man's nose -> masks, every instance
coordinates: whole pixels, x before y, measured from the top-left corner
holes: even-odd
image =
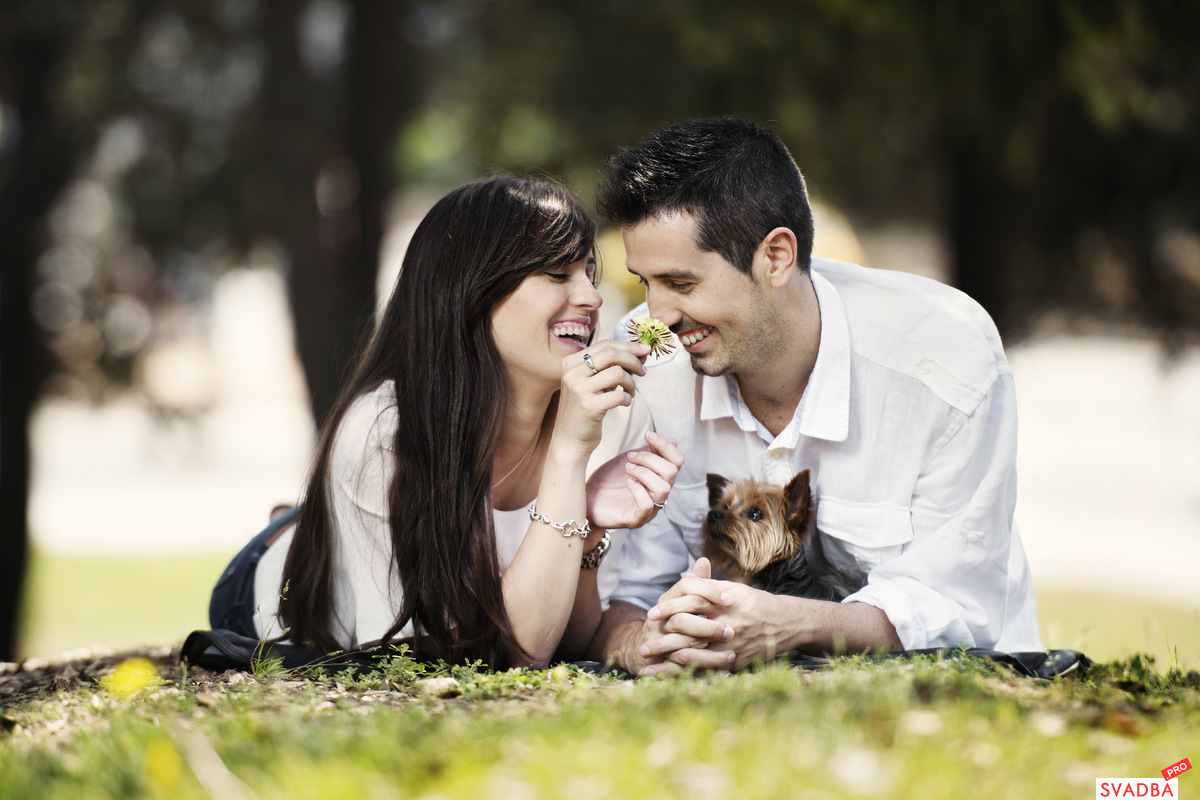
[[[647,305],[650,316],[660,320],[669,328],[678,323],[682,318],[682,314],[670,299],[666,292],[649,286],[646,292]]]

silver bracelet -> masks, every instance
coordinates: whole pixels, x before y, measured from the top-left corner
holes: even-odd
[[[610,546],[610,536],[608,530],[605,530],[600,541],[595,547],[584,554],[581,560],[581,569],[589,570],[597,568],[601,563]]]
[[[590,533],[590,525],[586,517],[581,525],[576,523],[574,519],[564,523],[555,522],[544,515],[536,511],[536,499],[529,508],[529,516],[531,520],[540,522],[558,531],[565,537],[576,535],[585,540]]]

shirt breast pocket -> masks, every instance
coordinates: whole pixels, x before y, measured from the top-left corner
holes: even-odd
[[[672,488],[663,510],[674,527],[680,532],[693,561],[701,555],[703,543],[702,527],[709,510],[707,482],[682,485],[676,485]]]
[[[871,571],[901,554],[914,537],[909,509],[886,505],[858,503],[822,496],[817,507],[817,529],[824,537],[822,541],[826,556],[833,566],[863,581]]]

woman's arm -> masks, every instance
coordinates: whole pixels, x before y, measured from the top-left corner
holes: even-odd
[[[589,349],[596,371],[585,365],[580,355],[565,359],[557,416],[538,491],[537,512],[518,551],[502,578],[506,611],[518,643],[528,656],[518,662],[536,666],[546,666],[561,643],[565,652],[583,653],[599,623],[600,607],[594,570],[581,570],[581,557],[599,543],[604,527],[635,527],[651,517],[669,490],[678,467],[671,459],[682,461],[672,442],[652,434],[647,437],[653,450],[621,455],[597,472],[605,472],[603,500],[589,503],[586,462],[599,443],[602,419],[609,410],[630,404],[633,391],[631,373],[640,374],[647,347],[636,343],[604,341]],[[566,536],[542,517],[576,532],[588,522],[589,514],[597,527],[582,539],[577,535]],[[569,624],[571,635],[563,642]]]

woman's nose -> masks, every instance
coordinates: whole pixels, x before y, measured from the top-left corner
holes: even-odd
[[[584,277],[576,288],[572,298],[572,304],[578,307],[594,310],[600,308],[603,303],[603,297],[589,279]]]

